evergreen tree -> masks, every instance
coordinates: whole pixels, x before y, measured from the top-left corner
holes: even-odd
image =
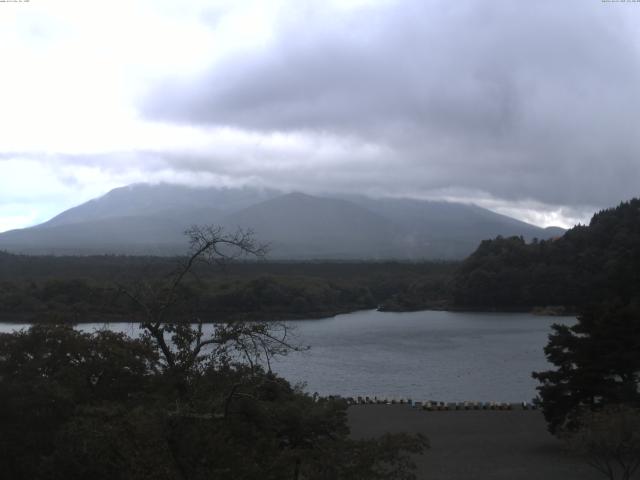
[[[548,359],[557,369],[532,374],[542,383],[538,388],[542,409],[552,434],[562,430],[575,430],[579,425],[579,419],[584,410],[597,410],[605,406],[622,404],[640,407],[640,309],[637,305],[616,303],[595,304],[584,309],[573,326],[555,325],[545,352]]]

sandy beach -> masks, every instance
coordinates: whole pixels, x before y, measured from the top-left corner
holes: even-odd
[[[523,410],[501,411],[446,411],[428,412],[401,405],[358,405],[349,408],[349,419],[353,437],[358,438],[377,436],[386,432],[395,433],[403,432],[414,433],[420,432],[429,438],[431,447],[425,454],[417,458],[418,479],[441,480],[574,480],[592,480],[603,479],[602,475],[578,458],[566,452],[561,442],[548,433],[542,414],[538,411]]]

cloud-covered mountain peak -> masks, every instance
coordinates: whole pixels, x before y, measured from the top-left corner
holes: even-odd
[[[475,249],[479,241],[499,235],[522,235],[526,238],[556,236],[557,230],[548,231],[476,206],[456,203],[402,199],[371,198],[360,196],[319,196],[298,192],[285,193],[257,188],[195,188],[166,184],[137,184],[112,190],[107,194],[61,213],[49,221],[35,227],[0,234],[0,248],[23,253],[107,253],[172,254],[183,253],[187,247],[182,232],[192,224],[220,224],[230,231],[240,228],[254,230],[257,240],[271,244],[271,258],[310,259],[416,259],[433,258],[450,259],[463,257]]]

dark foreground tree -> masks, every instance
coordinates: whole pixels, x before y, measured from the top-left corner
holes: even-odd
[[[617,405],[604,407],[598,411],[585,410],[579,418],[580,426],[574,432],[566,432],[563,436],[573,451],[583,456],[587,463],[603,474],[610,480],[630,480],[640,466],[640,409]]]
[[[192,317],[183,280],[200,260],[217,262],[242,253],[260,254],[250,235],[225,236],[220,229],[195,229],[190,232],[192,251],[183,264],[162,282],[132,284],[122,288],[136,307],[144,333],[138,340],[111,332],[81,333],[67,326],[35,326],[27,331],[0,335],[0,470],[6,478],[19,479],[241,479],[414,479],[410,454],[422,453],[427,441],[421,436],[391,435],[369,441],[351,441],[346,420],[346,404],[338,400],[316,401],[270,371],[268,358],[293,348],[280,326],[266,323],[242,323],[220,324],[204,329],[201,319]]]
[[[577,430],[585,411],[602,409],[606,405],[625,405],[636,408],[640,407],[640,309],[635,305],[614,304],[597,304],[583,310],[574,326],[554,325],[545,353],[548,359],[557,369],[532,374],[542,383],[538,388],[541,406],[551,432],[556,433],[563,430]]]

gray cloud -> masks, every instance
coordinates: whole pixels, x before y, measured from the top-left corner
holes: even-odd
[[[208,126],[226,126],[265,133],[288,132],[331,142],[341,139],[378,146],[378,154],[366,156],[341,152],[331,165],[301,159],[285,168],[271,168],[283,159],[278,152],[257,151],[249,156],[263,159],[262,164],[244,163],[244,168],[265,179],[279,174],[279,182],[312,183],[315,188],[357,188],[394,193],[410,191],[426,193],[448,188],[483,192],[508,201],[533,200],[544,204],[574,207],[606,206],[638,194],[640,179],[640,123],[636,120],[640,105],[639,35],[630,27],[640,19],[640,9],[596,1],[541,1],[531,2],[459,0],[455,2],[417,0],[361,10],[347,15],[310,8],[282,20],[275,40],[265,48],[214,64],[206,76],[193,79],[168,79],[155,87],[140,107],[148,118]],[[199,168],[226,168],[219,162],[203,162]],[[304,178],[315,168],[314,179]]]

